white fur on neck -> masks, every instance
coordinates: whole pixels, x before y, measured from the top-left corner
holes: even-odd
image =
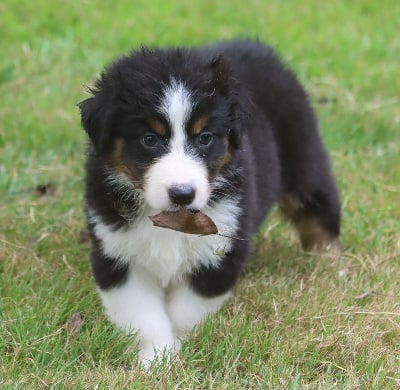
[[[155,278],[164,287],[168,286],[171,282],[181,280],[184,275],[192,271],[201,265],[217,267],[222,253],[230,251],[233,239],[217,235],[201,236],[183,233],[159,227],[154,227],[148,216],[157,213],[149,211],[145,213],[130,226],[114,230],[103,222],[93,211],[89,211],[89,218],[94,227],[94,233],[101,242],[104,254],[114,259],[121,264],[131,264],[144,270]],[[237,201],[232,199],[222,200],[211,207],[207,206],[203,211],[214,221],[221,234],[234,236],[238,226],[238,218],[240,214],[240,208]]]

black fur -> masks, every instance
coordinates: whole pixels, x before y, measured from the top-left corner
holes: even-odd
[[[189,49],[142,49],[118,60],[105,71],[92,90],[93,96],[81,103],[82,123],[91,140],[86,167],[86,203],[101,216],[104,222],[118,229],[137,217],[136,213],[140,208],[135,197],[123,199],[120,190],[107,180],[104,170],[110,163],[109,156],[113,140],[117,136],[126,136],[127,128],[144,126],[146,118],[154,118],[163,121],[156,109],[164,86],[172,77],[183,80],[193,94],[196,105],[192,119],[206,115],[210,116],[209,125],[220,132],[229,141],[230,161],[222,167],[215,164],[216,159],[212,152],[204,155],[212,180],[218,172],[229,179],[224,188],[214,191],[210,200],[216,202],[233,194],[241,196],[240,206],[242,210],[239,229],[236,235],[245,240],[236,240],[230,252],[226,254],[218,269],[201,267],[189,275],[193,288],[205,296],[220,295],[233,287],[250,253],[250,239],[267,215],[274,203],[285,198],[297,206],[285,212],[302,234],[309,224],[318,226],[331,243],[338,239],[340,227],[340,203],[327,156],[319,136],[315,117],[306,94],[293,73],[284,67],[272,50],[259,42],[247,41],[231,41],[208,47]],[[101,288],[108,288],[124,281],[127,269],[116,269],[114,260],[103,256],[99,242],[94,238],[92,254],[93,272]],[[128,140],[123,151],[124,158],[130,158],[138,168],[138,176],[158,157],[137,149]],[[318,246],[321,235],[313,235],[310,244]]]

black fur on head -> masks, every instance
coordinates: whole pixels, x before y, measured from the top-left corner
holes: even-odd
[[[235,148],[239,148],[242,131],[241,130],[241,122],[247,111],[247,106],[249,103],[248,97],[245,92],[241,87],[237,80],[233,78],[230,66],[227,60],[223,55],[217,55],[209,64],[210,69],[212,70],[213,80],[216,89],[221,93],[223,97],[229,101],[229,115],[232,121],[232,124],[229,135],[230,144]]]
[[[228,118],[230,123],[229,140],[232,146],[237,149],[240,145],[241,131],[241,119],[246,112],[245,94],[238,83],[232,76],[229,62],[221,55],[209,54],[192,49],[156,49],[142,48],[116,61],[107,68],[96,82],[93,88],[89,88],[92,96],[78,104],[80,109],[82,126],[86,131],[98,155],[106,151],[115,130],[118,126],[120,118],[127,115],[139,118],[153,117],[158,115],[157,108],[165,87],[171,82],[171,77],[184,82],[190,91],[196,104],[195,110],[200,110],[218,106],[219,114]]]

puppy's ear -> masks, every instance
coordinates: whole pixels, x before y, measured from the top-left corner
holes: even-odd
[[[241,143],[243,130],[243,120],[247,115],[249,107],[249,98],[247,93],[234,76],[231,69],[229,62],[223,55],[219,55],[210,62],[209,67],[211,68],[213,77],[213,83],[215,90],[222,94],[229,103],[229,113],[231,120],[232,126],[229,132],[229,143],[234,149],[238,149],[241,147]]]
[[[212,82],[215,88],[221,92],[225,93],[229,92],[230,81],[231,77],[231,71],[230,66],[228,62],[223,55],[218,55],[209,63],[208,67],[212,72]]]
[[[94,92],[94,96],[83,101],[78,104],[81,114],[81,122],[82,126],[87,133],[94,146],[97,153],[101,153],[105,150],[109,140],[111,132],[110,126],[111,110],[108,106],[106,97],[100,92]]]

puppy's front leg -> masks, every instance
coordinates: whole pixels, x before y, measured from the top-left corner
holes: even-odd
[[[193,274],[188,276],[188,280],[183,282],[174,288],[170,293],[168,298],[167,307],[168,314],[173,324],[173,328],[176,335],[181,338],[185,336],[191,329],[209,314],[217,312],[231,295],[233,287],[241,271],[246,253],[248,251],[249,243],[243,240],[236,243],[235,247],[221,259],[217,267],[200,266]]]
[[[142,362],[147,366],[156,356],[160,357],[163,352],[171,353],[179,347],[178,343],[175,339],[172,330],[172,325],[166,313],[164,302],[164,292],[155,282],[152,278],[143,271],[135,268],[129,271],[126,281],[118,285],[108,289],[99,289],[101,299],[110,320],[119,327],[124,330],[130,332],[137,331],[139,340],[139,356]]]
[[[167,304],[167,311],[172,322],[174,331],[177,336],[182,339],[199,323],[209,314],[217,312],[222,306],[225,301],[230,297],[231,292],[229,291],[215,297],[206,297],[201,295],[192,289],[188,283],[184,282],[173,289],[170,294]]]

